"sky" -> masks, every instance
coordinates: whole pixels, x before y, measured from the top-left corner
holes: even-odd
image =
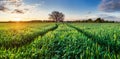
[[[0,21],[21,21],[19,20],[23,21],[36,20],[48,20],[49,16],[48,14],[49,14],[53,11],[58,11],[63,13],[64,15],[65,13],[65,20],[72,20],[70,21],[79,20],[83,20],[88,19],[90,18],[95,19],[99,17],[103,18],[107,20],[120,21],[120,0],[0,0]]]

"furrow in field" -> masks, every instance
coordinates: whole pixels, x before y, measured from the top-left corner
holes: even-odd
[[[35,35],[31,37],[29,37],[25,39],[24,40],[24,41],[17,43],[19,42],[15,42],[11,43],[11,45],[9,46],[5,45],[7,46],[2,46],[2,47],[7,49],[12,48],[18,48],[27,44],[30,44],[35,38],[39,36],[43,36],[50,31],[53,31],[58,28],[58,25],[56,23],[54,26],[45,30],[41,32],[39,32]]]
[[[96,43],[101,46],[103,46],[104,49],[109,49],[110,52],[119,53],[118,51],[120,50],[120,46],[115,44],[108,44],[108,42],[107,41],[103,41],[99,38],[101,37],[97,37],[93,35],[92,35],[89,33],[83,30],[72,25],[68,24],[68,26],[75,29],[79,32],[84,34],[84,35],[90,39],[95,43]],[[117,49],[116,50],[116,48],[117,48]]]
[[[56,29],[60,26],[57,24],[55,24],[55,26],[46,30],[45,32],[38,34],[41,36],[43,36],[47,33],[51,31],[57,30]],[[37,35],[37,37],[38,37],[38,36]]]
[[[40,51],[44,52],[39,54],[41,54],[39,58],[40,59],[45,59],[43,58],[47,59],[51,59],[53,58],[60,59],[65,59],[63,58],[67,59],[70,58],[74,59],[76,55],[76,58],[78,58],[81,56],[78,54],[82,53],[80,54],[85,53],[82,51],[86,49],[86,48],[82,50],[81,48],[84,48],[81,46],[84,46],[88,44],[83,44],[83,43],[87,38],[83,36],[84,37],[78,37],[79,35],[82,36],[82,34],[77,32],[78,31],[74,29],[69,27],[64,24],[60,24],[60,26],[54,31],[49,32],[45,35],[42,37],[37,38],[36,42],[35,40],[34,43],[36,45],[33,45],[40,49],[39,51]],[[38,53],[37,55],[39,55]],[[40,41],[37,41],[38,40]],[[42,56],[43,55],[45,56]]]
[[[82,33],[78,32],[76,29],[69,27],[65,24],[60,24],[60,26],[54,31],[52,31],[48,33],[42,37],[38,37],[36,41],[33,41],[35,42],[31,45],[29,46],[33,46],[32,45],[36,47],[35,50],[36,48],[38,52],[39,50],[39,53],[35,55],[39,56],[38,55],[40,56],[37,58],[42,59],[53,59],[51,58],[60,59],[77,59],[81,58],[79,59],[85,58],[83,59],[93,58],[97,59],[101,57],[104,57],[105,54],[104,51],[101,50],[103,50],[98,44],[94,43]],[[100,54],[103,53],[103,55]],[[93,55],[94,54],[96,55]]]
[[[9,59],[11,58],[12,59],[111,59],[109,58],[114,59],[116,59],[115,55],[110,53],[109,52],[109,51],[104,50],[101,46],[96,43],[92,43],[94,42],[91,40],[85,35],[74,28],[70,27],[65,24],[60,24],[54,31],[50,31],[45,34],[42,37],[40,36],[36,38],[35,39],[35,40],[28,45],[26,45],[17,49],[16,48],[11,50],[3,50],[2,48],[0,52],[3,54],[0,54],[1,58],[0,56],[1,59],[3,58],[7,58],[6,57]]]

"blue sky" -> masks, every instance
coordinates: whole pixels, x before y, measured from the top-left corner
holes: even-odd
[[[64,13],[65,15],[65,20],[81,20],[90,18],[95,19],[99,17],[109,20],[112,20],[119,21],[120,17],[119,19],[120,11],[120,0],[9,0],[9,3],[8,0],[5,2],[2,1],[6,1],[4,0],[0,0],[1,4],[0,2],[0,19],[5,19],[6,20],[8,21],[7,17],[8,18],[12,18],[8,20],[10,20],[14,19],[29,20],[38,19],[43,20],[48,19],[49,16],[47,15],[53,11],[59,11]],[[13,2],[12,5],[10,2]],[[5,6],[2,4],[3,3],[5,4]],[[1,20],[3,21],[5,20]],[[4,7],[6,8],[3,8]]]
[[[42,1],[38,0],[33,0],[35,1],[31,0],[25,0],[26,3],[33,4],[37,3],[38,4],[42,2],[44,2],[44,3],[40,8],[44,9],[45,10],[59,10],[64,12],[68,12],[69,13],[70,12],[71,14],[71,12],[79,14],[83,13],[92,12],[98,11],[97,10],[99,3],[100,5],[100,0],[40,0]]]

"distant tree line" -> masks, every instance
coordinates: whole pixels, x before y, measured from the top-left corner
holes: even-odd
[[[105,20],[101,18],[97,18],[96,20],[90,19],[85,20],[81,20],[69,21],[65,21],[61,20],[63,21],[59,20],[61,21],[51,20],[37,20],[25,21],[18,21],[21,22],[36,22],[34,23],[39,22],[64,22],[77,23],[75,22],[80,23],[116,23],[118,21],[111,21]],[[9,23],[7,22],[11,23],[14,23],[16,21],[10,21],[6,22],[0,22],[1,23]]]
[[[115,23],[117,21],[111,21],[105,20],[101,18],[98,18],[94,20],[93,19],[81,20],[69,21],[65,21],[61,20],[63,21],[59,20],[60,21],[54,20],[35,20],[29,22],[68,22],[75,23],[73,22],[84,23]]]
[[[98,18],[94,20],[90,19],[85,20],[81,20],[69,21],[66,22],[75,22],[88,23],[115,23],[115,21],[111,21],[105,20],[101,18]]]

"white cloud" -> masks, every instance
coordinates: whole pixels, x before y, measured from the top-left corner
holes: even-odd
[[[120,11],[120,0],[102,0],[101,4],[99,6],[99,10],[106,12],[113,12]]]
[[[97,16],[102,18],[106,20],[109,20],[114,21],[112,20],[116,21],[120,21],[120,17],[114,14],[108,13],[109,14],[105,13],[107,14],[103,13],[105,14],[98,14]]]
[[[40,4],[27,4],[22,1],[24,0],[0,0],[0,11],[6,13],[4,12],[11,13],[24,14],[24,13],[32,11],[34,9],[39,8],[37,7],[42,5]]]
[[[27,21],[28,20],[35,20],[39,19],[39,20],[43,19],[47,19],[48,17],[48,11],[40,10],[40,6],[44,3],[42,2],[38,4],[37,3],[35,4],[28,4],[24,2],[22,1],[24,0],[0,0],[1,4],[0,2],[0,19],[2,19],[2,21],[6,20],[6,19],[8,20],[12,20],[14,18],[24,18],[22,19]],[[12,3],[14,4],[11,4]],[[12,5],[9,5],[10,4]]]

